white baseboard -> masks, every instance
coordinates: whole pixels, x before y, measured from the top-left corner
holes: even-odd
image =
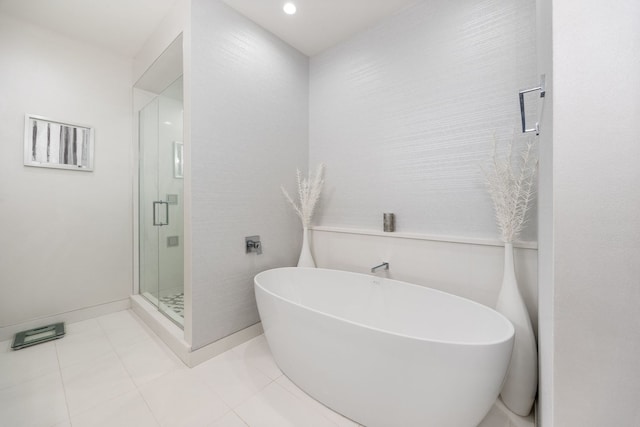
[[[262,324],[260,323],[255,324],[217,341],[195,350],[191,350],[191,346],[184,338],[184,332],[177,326],[163,315],[140,295],[131,295],[131,306],[134,312],[188,367],[193,367],[253,338],[263,333]]]
[[[129,298],[79,309],[44,317],[39,318],[17,324],[0,327],[0,341],[11,339],[18,332],[59,322],[72,323],[81,321],[97,317],[111,313],[128,309],[131,305]]]
[[[191,348],[190,344],[184,340],[184,331],[163,315],[149,302],[145,300],[143,296],[139,295],[131,295],[131,307],[134,312],[162,341],[187,365]]]
[[[190,355],[188,366],[193,367],[247,341],[262,334],[263,330],[261,322],[259,322],[210,344],[193,351]]]

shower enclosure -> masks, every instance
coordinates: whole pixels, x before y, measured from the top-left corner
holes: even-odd
[[[183,222],[183,157],[182,153],[183,123],[182,77],[180,77],[150,101],[139,113],[139,275],[140,293],[173,321],[182,327],[184,321],[184,299]]]
[[[184,328],[184,246],[183,121],[182,36],[180,36],[164,51],[134,85],[133,98],[138,135],[138,201],[137,205],[138,277],[138,293],[178,326]]]

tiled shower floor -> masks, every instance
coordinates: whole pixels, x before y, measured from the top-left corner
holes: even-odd
[[[16,351],[10,349],[11,341],[0,342],[0,425],[15,427],[74,427],[93,426],[144,427],[148,426],[221,427],[256,427],[359,426],[353,422],[332,411],[309,397],[284,376],[275,364],[263,335],[255,338],[192,369],[188,368],[129,310],[67,325],[67,335],[59,340]],[[519,427],[528,425],[511,422],[496,405],[480,427]]]
[[[165,296],[161,296],[159,299],[160,303],[164,304],[166,306],[175,313],[184,319],[184,293],[178,293],[171,295]]]

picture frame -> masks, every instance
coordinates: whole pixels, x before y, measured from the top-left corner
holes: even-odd
[[[92,172],[94,168],[94,128],[90,126],[61,121],[37,115],[25,114],[24,148],[24,166],[30,166]]]

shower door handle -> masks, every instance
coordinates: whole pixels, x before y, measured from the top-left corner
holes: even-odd
[[[537,136],[539,133],[539,122],[536,122],[535,127],[531,128],[527,128],[526,124],[525,111],[525,107],[524,94],[536,91],[540,91],[540,98],[544,98],[546,93],[545,86],[545,76],[543,73],[540,80],[540,86],[532,88],[519,91],[519,98],[522,130],[522,133],[535,132]],[[537,118],[540,120],[540,117]]]
[[[169,206],[168,202],[160,201],[154,201],[153,204],[153,226],[161,226],[168,225],[169,223]],[[165,205],[165,221],[167,222],[158,221],[158,205]]]

